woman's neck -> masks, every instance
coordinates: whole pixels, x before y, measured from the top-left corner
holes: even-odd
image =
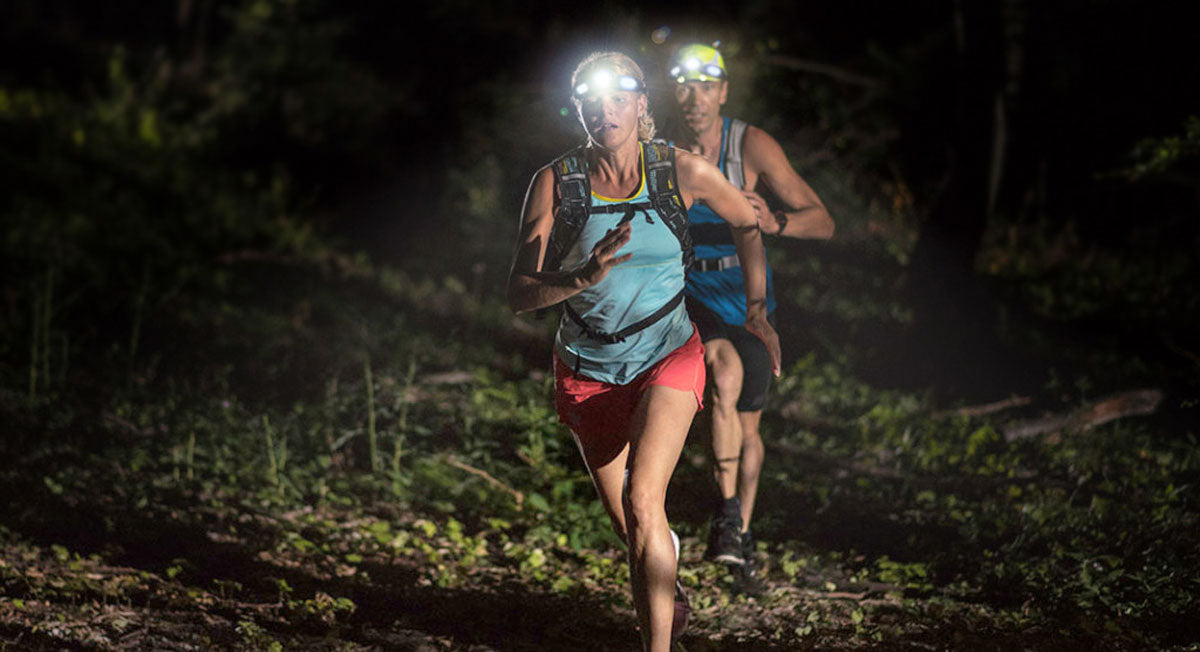
[[[641,171],[640,166],[641,148],[639,140],[632,140],[627,144],[612,150],[593,145],[590,149],[592,161],[593,186],[601,195],[625,197],[633,193],[640,182]]]

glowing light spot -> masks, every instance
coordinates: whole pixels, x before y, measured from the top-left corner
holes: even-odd
[[[565,107],[561,107],[559,112],[562,117],[567,117],[569,116],[569,112],[567,108]]]
[[[613,79],[612,73],[607,70],[599,70],[592,76],[592,83],[598,88],[606,88],[611,86]]]
[[[623,90],[632,91],[637,89],[638,83],[636,79],[628,76],[621,76],[619,79],[619,85]]]
[[[667,26],[664,25],[659,27],[652,32],[651,39],[654,43],[660,45],[664,43],[671,34],[671,29]]]
[[[698,69],[701,63],[699,59],[694,57],[688,59],[684,62],[684,66],[689,70],[693,71]]]
[[[575,93],[580,96],[584,95],[588,92],[589,86],[585,83],[580,83],[575,89]]]

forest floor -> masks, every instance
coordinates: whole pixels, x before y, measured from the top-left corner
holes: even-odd
[[[243,497],[152,470],[135,471],[102,460],[65,453],[23,461],[21,477],[34,479],[30,486],[4,482],[4,527],[0,531],[0,649],[167,649],[630,650],[638,646],[618,550],[574,550],[564,545],[542,546],[544,574],[530,573],[531,558],[498,529],[465,535],[446,519],[426,518],[384,502],[353,508],[331,506],[276,512]],[[740,596],[724,567],[702,560],[703,544],[698,536],[684,536],[681,572],[695,610],[681,650],[883,649],[1071,649],[1114,638],[1102,622],[1059,623],[1057,628],[1021,617],[1021,604],[1002,608],[952,590],[915,589],[869,580],[846,569],[856,561],[824,558],[809,546],[759,550],[766,590],[757,597]],[[869,532],[865,516],[877,506],[841,506],[861,537],[881,537],[895,532]],[[42,479],[58,477],[70,465],[72,486],[52,487]],[[845,473],[833,482],[852,492],[855,478]],[[764,505],[788,500],[785,496],[767,494]],[[777,463],[803,463],[780,453]]]
[[[121,382],[106,384],[104,372],[123,378],[123,365],[85,367],[43,391],[0,391],[0,415],[8,425],[0,454],[0,649],[632,650],[639,646],[624,560],[569,438],[553,416],[544,364],[548,325],[521,321],[457,283],[428,283],[385,271],[332,274],[325,267],[266,261],[229,263],[240,281],[166,305],[143,348],[158,351]],[[702,424],[691,435],[668,494],[668,513],[683,542],[680,576],[695,611],[679,650],[901,649],[926,650],[1199,649],[1200,630],[1194,618],[1200,593],[1200,453],[1187,394],[1168,390],[1161,415],[1117,420],[1092,430],[1064,425],[1041,437],[1009,441],[1010,409],[974,412],[931,400],[928,393],[872,385],[841,352],[865,349],[852,330],[808,314],[829,339],[808,338],[777,383],[763,425],[769,450],[754,523],[765,591],[743,596],[727,568],[702,560],[712,491]],[[1051,401],[1026,405],[1025,416],[1086,407],[1098,392],[1079,378],[1050,380]],[[831,297],[856,291],[841,287],[816,290]],[[806,335],[782,328],[789,343]]]

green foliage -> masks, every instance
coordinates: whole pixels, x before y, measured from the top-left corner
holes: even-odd
[[[250,649],[262,650],[270,652],[282,652],[283,646],[260,626],[251,620],[243,620],[237,624],[237,632],[241,638],[241,642]]]
[[[1176,167],[1182,162],[1200,155],[1200,116],[1188,116],[1184,126],[1183,135],[1158,138],[1146,138],[1137,142],[1129,155],[1133,161],[1131,166],[1121,171],[1124,176],[1133,181],[1141,180],[1145,178],[1166,173]]]
[[[5,527],[0,527],[0,616],[30,623],[55,646],[110,644],[78,633],[96,614],[84,613],[68,627],[46,604],[183,605],[230,620],[224,639],[195,646],[283,649],[287,623],[331,637],[381,624],[360,596],[392,591],[443,598],[519,585],[531,594],[595,598],[627,614],[629,565],[568,433],[554,415],[552,378],[542,369],[551,323],[518,329],[498,293],[520,196],[532,171],[576,136],[569,114],[553,129],[538,129],[550,104],[502,79],[479,94],[495,110],[468,128],[469,153],[446,170],[446,241],[474,266],[388,267],[331,243],[311,202],[314,172],[277,154],[238,149],[248,131],[331,162],[407,102],[339,51],[346,23],[326,17],[319,2],[248,0],[221,9],[223,36],[198,75],[114,46],[85,91],[73,96],[49,87],[0,87],[4,298],[13,309],[0,312],[0,414],[9,425],[0,454],[21,468],[0,470]],[[864,246],[818,255],[782,244],[773,259],[782,299],[820,323],[816,351],[789,363],[766,414],[768,456],[756,525],[770,590],[752,602],[734,594],[726,570],[699,562],[698,542],[687,536],[680,574],[703,625],[739,645],[717,622],[754,622],[754,643],[784,647],[874,646],[884,639],[967,649],[962,630],[1027,633],[1036,647],[1045,631],[1075,628],[1113,647],[1162,647],[1179,641],[1200,594],[1196,434],[1176,423],[1114,424],[1041,442],[1008,443],[1002,418],[945,415],[922,392],[883,389],[859,375],[873,360],[855,345],[866,329],[906,329],[913,321],[899,285],[919,209],[887,146],[896,135],[872,94],[780,68],[741,66],[738,83],[765,98],[743,114],[772,131],[830,205],[844,240]],[[1079,242],[1061,222],[1045,221],[1006,239],[998,228],[980,262],[1036,313],[1066,319],[1119,310],[1168,325],[1174,313],[1197,314],[1186,254],[1156,255],[1153,265],[1101,251],[1075,261]],[[135,556],[146,524],[179,526],[282,577],[225,577],[190,550],[168,551],[147,570],[98,566]],[[1082,353],[1090,369],[1043,388],[1059,404],[1084,399],[1137,366],[1118,351]],[[97,546],[96,558],[58,543],[26,548],[5,526],[71,532],[77,517],[90,537],[128,544],[133,552]],[[1185,137],[1139,144],[1137,178],[1177,170],[1194,151],[1193,119]],[[709,470],[682,463],[674,485],[701,489],[672,497],[685,536],[708,503]],[[795,131],[776,106],[796,106],[815,126]],[[746,48],[778,53],[779,43],[763,38]],[[392,573],[414,578],[397,590]]]

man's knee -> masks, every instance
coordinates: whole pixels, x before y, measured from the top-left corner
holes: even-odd
[[[713,386],[715,403],[722,408],[735,406],[742,389],[743,373],[741,362],[732,346],[726,343],[713,346],[715,353],[707,358],[710,377]]]
[[[742,465],[747,467],[754,466],[761,466],[761,461],[765,454],[765,448],[761,438],[757,433],[753,436],[743,436],[741,452]]]
[[[744,424],[742,430],[743,434],[742,443],[743,448],[748,448],[761,450],[764,446],[761,436],[757,428],[746,428]]]

